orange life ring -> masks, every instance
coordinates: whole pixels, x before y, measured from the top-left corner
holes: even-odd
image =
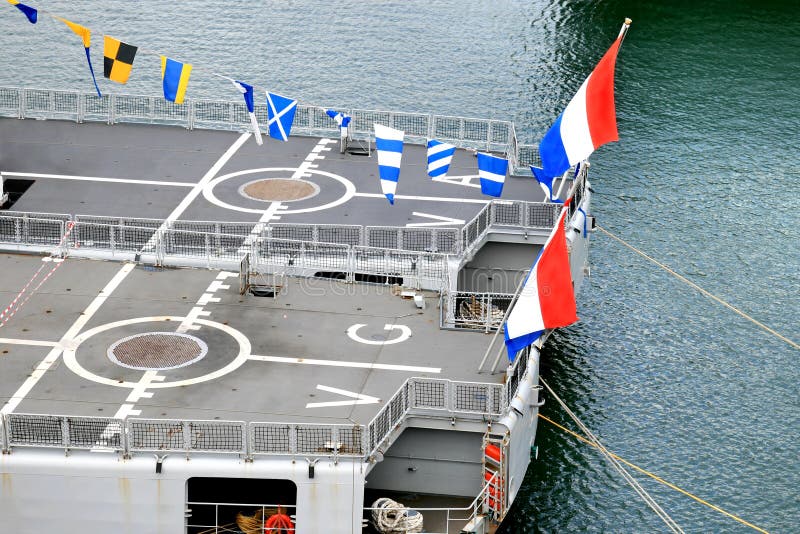
[[[265,523],[265,529],[272,533],[289,534],[294,534],[295,530],[291,518],[287,515],[279,512],[279,513],[273,515],[268,518]]]

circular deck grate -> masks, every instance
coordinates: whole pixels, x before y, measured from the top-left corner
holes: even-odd
[[[142,370],[160,370],[177,368],[189,365],[201,359],[207,354],[208,348],[205,342],[193,336],[179,333],[152,332],[130,336],[119,340],[109,347],[107,354],[110,360],[119,365],[128,368]]]
[[[314,196],[319,193],[319,187],[315,184],[304,180],[279,178],[269,178],[250,182],[244,185],[240,189],[240,193],[245,196],[255,200],[272,202],[283,201],[292,201],[303,200]]]

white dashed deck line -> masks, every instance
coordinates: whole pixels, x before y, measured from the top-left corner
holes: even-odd
[[[220,280],[215,280],[211,282],[206,290],[207,293],[212,293],[212,294],[221,289],[226,290],[230,288],[230,285],[224,284]]]
[[[305,365],[329,366],[395,371],[427,373],[432,373],[437,374],[441,373],[441,368],[433,367],[373,363],[367,362],[360,362],[333,360],[329,360],[301,358],[255,355],[251,355],[249,359],[257,361]]]
[[[101,306],[123,281],[135,268],[135,264],[128,263],[123,266],[92,301],[62,337],[58,344],[52,348],[46,356],[0,410],[2,414],[12,413],[20,403],[30,392],[37,383],[59,358],[64,349],[73,344],[74,339],[91,319]]]

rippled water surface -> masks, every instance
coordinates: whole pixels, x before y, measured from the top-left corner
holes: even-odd
[[[794,2],[685,1],[525,2],[388,1],[182,2],[127,1],[30,3],[93,28],[95,68],[102,73],[102,33],[196,65],[188,96],[234,99],[229,84],[209,73],[226,74],[314,104],[429,112],[514,120],[524,141],[537,142],[608,46],[626,15],[635,19],[617,64],[617,102],[621,140],[592,156],[593,210],[601,225],[653,255],[687,277],[795,341],[800,341],[800,166],[800,24]],[[580,323],[557,334],[544,350],[542,374],[612,451],[695,494],[772,532],[796,532],[800,523],[800,408],[798,351],[674,279],[600,233],[594,233],[592,275],[579,298]],[[539,460],[533,463],[506,527],[505,532],[646,532],[664,530],[660,522],[594,451],[542,421],[538,436]],[[10,5],[0,10],[0,85],[92,90],[79,40],[60,24],[46,18],[33,27]],[[750,529],[644,477],[641,483],[687,532],[746,532]],[[131,82],[124,89],[101,81],[103,90],[156,95],[160,92],[158,58],[139,55]],[[551,399],[543,413],[561,423],[568,419]]]

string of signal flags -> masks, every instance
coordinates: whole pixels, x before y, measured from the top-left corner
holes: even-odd
[[[152,55],[160,57],[163,94],[165,99],[179,105],[183,103],[193,69],[199,70],[189,63],[185,63],[154,52],[147,51],[108,35],[104,35],[103,64],[103,76],[113,82],[125,85],[130,78],[137,53]],[[374,127],[381,188],[389,203],[393,205],[400,172],[404,135],[404,131],[375,123]],[[269,137],[286,142],[290,134],[298,101],[260,88],[265,91],[268,115],[267,126]],[[508,169],[508,160],[491,154],[477,153],[478,168],[482,194],[500,198]],[[81,38],[93,84],[98,96],[102,97],[91,61],[91,29],[44,10],[40,10],[17,0],[6,0],[25,15],[31,24],[36,24],[41,13],[63,23],[75,34]],[[454,145],[430,138],[427,143],[427,171],[431,179],[446,175],[456,149]],[[256,141],[260,146],[263,142],[260,128],[255,113],[255,86],[224,75],[208,71],[211,75],[228,80],[243,97]],[[342,137],[346,136],[351,120],[344,112],[319,107],[339,125]]]

